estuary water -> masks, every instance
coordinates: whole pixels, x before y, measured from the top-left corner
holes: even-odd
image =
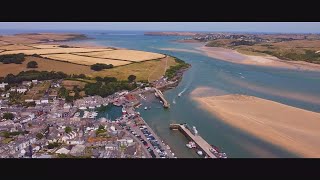
[[[220,120],[198,107],[197,103],[191,99],[190,93],[195,89],[199,87],[210,87],[226,93],[237,93],[251,95],[267,99],[316,112],[320,112],[320,102],[318,101],[320,89],[320,72],[309,72],[261,67],[243,65],[230,63],[209,57],[195,49],[195,48],[203,45],[196,43],[180,43],[174,41],[183,37],[173,36],[146,36],[141,32],[85,32],[89,37],[93,37],[95,43],[102,45],[118,47],[162,53],[175,56],[191,64],[192,68],[185,73],[182,82],[175,88],[167,91],[163,94],[171,104],[171,108],[167,110],[162,108],[159,101],[149,102],[144,105],[153,107],[149,110],[140,110],[142,116],[145,120],[164,141],[169,144],[172,150],[178,157],[191,158],[198,157],[194,151],[187,149],[185,145],[187,142],[186,138],[178,132],[169,131],[169,123],[186,123],[192,126],[196,126],[201,136],[210,143],[222,149],[229,157],[242,158],[265,157],[297,157],[296,155],[278,147],[272,145],[237,129],[231,127],[225,124]],[[180,98],[178,94],[183,91]]]

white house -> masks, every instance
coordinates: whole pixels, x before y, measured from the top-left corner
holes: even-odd
[[[32,99],[25,99],[25,102],[34,102],[34,100]]]
[[[41,99],[40,102],[42,104],[48,104],[49,102],[49,100],[47,99]]]
[[[72,132],[62,137],[61,140],[63,142],[67,142],[67,140],[74,139],[77,135],[77,133],[72,131]]]
[[[29,90],[24,86],[21,86],[16,88],[14,87],[9,90],[12,92],[24,93]]]
[[[24,81],[23,80],[22,85],[27,86],[31,86],[32,82],[30,81]]]
[[[0,97],[9,98],[10,94],[11,93],[4,93],[0,95],[2,96]]]
[[[20,150],[24,149],[30,145],[36,142],[36,138],[32,138],[30,139],[25,141],[17,145],[15,148],[16,151],[20,151]]]
[[[38,82],[38,80],[32,80],[33,85],[34,84],[37,84]]]
[[[4,89],[5,87],[6,85],[7,87],[8,83],[4,83],[4,82],[0,84],[0,89]]]
[[[41,101],[39,100],[35,100],[35,103],[38,105],[42,104],[41,103]]]
[[[35,114],[31,114],[29,115],[20,119],[22,120],[19,122],[24,123],[25,123],[34,119],[35,118]]]

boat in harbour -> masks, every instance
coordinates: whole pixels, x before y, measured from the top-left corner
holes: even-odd
[[[196,146],[195,142],[191,141],[187,144],[186,145],[189,149],[196,148]]]
[[[122,114],[126,114],[127,113],[124,107],[122,109]]]
[[[200,150],[198,150],[197,153],[199,156],[203,156],[203,152]]]
[[[226,153],[222,152],[219,148],[213,145],[210,145],[213,147],[208,150],[213,153],[217,158],[227,158],[227,157]]]

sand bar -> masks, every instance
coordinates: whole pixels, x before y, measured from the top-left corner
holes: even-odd
[[[320,65],[301,61],[288,61],[279,59],[273,56],[268,55],[264,56],[258,56],[248,55],[242,54],[234,50],[218,47],[208,47],[203,46],[201,47],[195,48],[205,53],[207,56],[234,63],[241,64],[249,65],[262,66],[290,69],[308,71],[320,71]]]
[[[217,117],[226,123],[232,126],[240,129],[265,141],[285,149],[302,157],[320,157],[320,113],[313,112],[293,107],[272,101],[251,96],[232,94],[234,95],[228,95],[204,97],[193,97],[201,106],[203,108]]]

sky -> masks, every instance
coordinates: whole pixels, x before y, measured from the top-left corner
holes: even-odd
[[[259,32],[282,33],[320,33],[320,22],[0,22],[0,30],[109,30],[144,31],[197,31],[220,32]]]

